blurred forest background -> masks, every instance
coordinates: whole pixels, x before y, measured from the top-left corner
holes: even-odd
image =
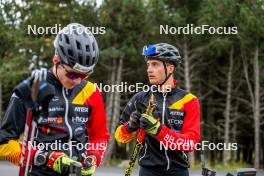
[[[205,151],[206,161],[213,166],[220,164],[227,166],[236,163],[262,168],[264,167],[264,52],[264,0],[125,0],[104,0],[100,6],[93,1],[63,0],[59,1],[47,0],[38,1],[32,0],[0,0],[0,112],[2,117],[6,109],[13,87],[29,75],[28,66],[32,60],[38,60],[50,66],[54,54],[53,43],[55,35],[50,34],[44,35],[27,35],[28,24],[45,27],[59,24],[63,27],[72,22],[77,22],[86,26],[105,27],[105,34],[96,36],[100,49],[100,59],[94,74],[90,77],[91,81],[110,85],[125,82],[132,84],[139,82],[147,84],[146,69],[144,58],[141,54],[143,45],[150,43],[167,42],[178,47],[183,57],[183,63],[177,70],[176,77],[181,88],[191,91],[199,97],[201,106],[201,124],[202,140],[213,142],[238,143],[238,151]],[[118,144],[112,139],[115,127],[122,109],[134,93],[121,93],[117,92],[109,93],[103,92],[108,120],[108,127],[112,137],[104,161],[106,165],[112,161],[127,160],[135,143],[124,145]],[[179,26],[185,27],[188,23],[198,27],[205,23],[211,26],[238,27],[238,35],[211,35],[207,34],[201,35],[172,35],[160,34],[160,25]],[[190,155],[192,164],[200,162],[200,151]]]

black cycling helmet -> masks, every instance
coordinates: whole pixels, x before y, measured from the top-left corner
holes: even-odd
[[[143,54],[147,60],[149,58],[147,57],[155,58],[159,60],[172,63],[175,65],[181,63],[181,57],[179,53],[179,50],[175,47],[169,44],[165,43],[157,43],[159,44],[149,45],[144,46],[143,50]]]
[[[145,56],[145,60],[152,59],[156,59],[162,61],[163,63],[164,68],[166,77],[164,81],[158,85],[163,85],[170,77],[172,74],[173,73],[167,74],[166,63],[166,62],[174,64],[174,66],[176,66],[181,63],[181,57],[177,48],[169,44],[165,43],[157,43],[159,44],[149,45],[145,45],[143,49],[143,53],[141,53]]]
[[[84,26],[80,24],[76,23],[71,23],[62,29],[57,35],[54,42],[55,52],[55,54],[59,56],[59,61],[64,64],[68,65],[74,69],[80,72],[87,73],[92,73],[95,66],[98,61],[99,55],[99,51],[97,43],[95,38],[91,32]]]

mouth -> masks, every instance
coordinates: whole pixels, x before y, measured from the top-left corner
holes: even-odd
[[[154,76],[149,75],[148,78],[150,79],[154,79],[156,77]]]

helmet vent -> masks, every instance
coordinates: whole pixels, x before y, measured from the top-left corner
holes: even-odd
[[[89,65],[90,57],[88,54],[86,57],[86,64]]]
[[[79,63],[82,64],[83,59],[82,60],[83,57],[81,56],[83,55],[79,53],[78,55]]]
[[[76,30],[76,25],[73,25],[71,26],[73,30]]]
[[[65,52],[62,46],[60,44],[59,46],[63,54],[64,56],[65,54]]]
[[[86,31],[85,32],[84,30],[83,35],[86,39],[88,37],[86,33]]]
[[[69,39],[67,35],[64,35],[65,39],[67,44],[70,44]]]
[[[94,42],[92,43],[93,51],[95,51],[95,43]]]
[[[79,42],[76,40],[77,49],[80,50],[81,50],[81,46],[80,42]]]
[[[92,58],[92,63],[96,62],[95,61],[95,57]]]
[[[174,52],[174,53],[176,56],[180,56],[179,53]]]
[[[86,52],[90,52],[90,48],[89,45],[86,45]]]
[[[59,35],[59,40],[62,41],[62,35]]]
[[[79,35],[77,31],[78,30],[73,30],[74,32],[74,34],[78,36]]]
[[[168,57],[173,55],[170,53],[166,53],[162,55],[165,57]]]
[[[68,49],[68,56],[69,54],[72,58],[73,57],[73,53],[71,49]]]

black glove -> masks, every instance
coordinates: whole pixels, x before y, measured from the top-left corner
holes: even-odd
[[[138,130],[140,126],[140,121],[141,113],[137,112],[139,111],[136,111],[132,112],[130,116],[130,120],[129,120],[127,125],[126,126],[126,130],[130,132],[133,132]]]
[[[154,135],[158,134],[161,129],[161,123],[151,115],[143,114],[142,113],[140,120],[140,128],[142,129],[148,133]]]

